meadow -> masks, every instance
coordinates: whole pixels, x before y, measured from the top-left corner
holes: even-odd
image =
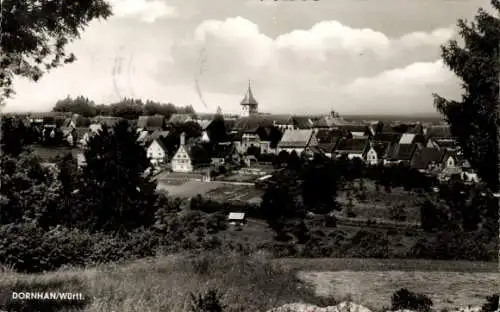
[[[332,305],[336,302],[351,299],[377,311],[389,305],[391,293],[403,287],[429,295],[435,302],[435,308],[448,308],[467,305],[480,305],[485,302],[485,297],[498,289],[499,273],[495,272],[496,265],[483,263],[427,261],[403,261],[368,259],[271,259],[266,253],[258,252],[248,256],[242,256],[235,254],[219,255],[207,253],[202,255],[180,254],[144,259],[119,265],[108,264],[79,269],[66,268],[50,273],[26,275],[7,271],[0,274],[0,293],[5,297],[0,302],[0,309],[21,308],[4,296],[14,290],[31,291],[59,291],[82,292],[88,299],[80,304],[83,312],[98,312],[121,311],[125,312],[172,311],[188,311],[191,295],[214,289],[221,293],[229,311],[266,311],[270,308],[293,302],[303,302],[323,306]],[[24,306],[38,304],[39,311],[68,311],[68,307],[62,307],[58,310],[48,302],[40,304],[24,300]]]

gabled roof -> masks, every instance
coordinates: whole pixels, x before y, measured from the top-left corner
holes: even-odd
[[[427,169],[430,164],[437,162],[441,162],[445,153],[445,151],[434,148],[425,147],[415,152],[415,153],[411,161],[411,166],[416,169]]]
[[[381,133],[376,133],[374,137],[373,138],[373,142],[388,142],[386,143],[393,142],[399,142],[400,138],[401,138],[402,134],[394,132],[379,132]]]
[[[152,140],[154,140],[162,138],[166,138],[170,133],[170,131],[158,130],[157,130],[153,132],[149,135],[149,138]]]
[[[337,151],[340,152],[359,153],[363,153],[367,147],[369,143],[369,140],[365,138],[355,138],[351,139],[348,139],[341,142],[337,148]]]
[[[292,116],[292,120],[293,126],[299,129],[310,129],[312,128],[314,124],[310,117],[306,116]]]
[[[138,120],[137,121],[137,128],[145,129],[150,130],[162,129],[164,125],[165,117],[162,115],[154,115],[152,116],[139,116]]]
[[[162,141],[161,139],[156,139],[152,141],[150,142],[152,143],[148,144],[148,148],[151,147],[152,144],[156,142],[162,149],[165,153],[166,154],[168,154],[168,150],[165,145]]]
[[[433,138],[433,139],[437,144],[439,147],[447,149],[453,149],[457,147],[458,147],[458,143],[455,139],[449,138]]]
[[[344,124],[346,125],[341,125],[337,126],[342,130],[351,133],[359,132],[367,134],[371,134],[371,132],[368,125],[354,124]]]
[[[338,141],[338,140],[341,135],[339,132],[340,131],[332,130],[321,129],[316,132],[316,137],[318,141],[318,143],[330,143]]]
[[[310,129],[297,129],[293,130],[288,128],[284,133],[278,145],[279,148],[306,147],[309,143],[314,133],[314,131]]]
[[[392,144],[387,156],[388,159],[393,160],[410,161],[414,153],[417,148],[417,144],[405,144],[395,143],[397,144]]]
[[[430,126],[425,130],[425,134],[430,137],[437,138],[452,138],[451,130],[449,125],[433,125],[435,126]]]

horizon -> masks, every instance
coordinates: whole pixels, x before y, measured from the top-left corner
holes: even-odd
[[[491,10],[489,0],[472,0],[435,2],[402,0],[395,3],[384,0],[373,2],[345,0],[304,2],[244,0],[215,0],[208,4],[200,0],[181,1],[177,0],[110,0],[115,15],[105,21],[92,22],[79,39],[68,46],[68,51],[75,53],[77,60],[45,75],[37,83],[16,77],[14,85],[17,95],[7,100],[4,111],[49,111],[60,98],[82,95],[101,103],[119,102],[124,97],[147,98],[157,102],[169,102],[177,106],[191,106],[198,112],[214,112],[219,105],[224,113],[234,114],[240,111],[240,104],[249,79],[260,110],[274,114],[285,111],[294,114],[316,114],[333,110],[342,115],[438,115],[433,105],[432,92],[455,100],[461,96],[460,82],[441,61],[440,46],[457,37],[456,23],[459,18],[473,19],[479,8]]]

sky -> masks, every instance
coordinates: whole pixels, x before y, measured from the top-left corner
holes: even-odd
[[[240,104],[250,80],[260,111],[271,113],[320,114],[334,110],[342,114],[422,114],[435,113],[432,96],[434,92],[450,98],[460,98],[460,82],[440,60],[440,45],[457,37],[457,18],[472,20],[480,6],[490,11],[489,0],[294,0],[110,0],[115,15],[104,21],[93,21],[79,39],[69,45],[67,49],[77,55],[77,61],[51,71],[36,83],[20,78],[15,79],[16,96],[8,100],[4,111],[49,111],[57,100],[70,96],[85,95],[98,104],[114,103],[125,97],[131,97],[171,103],[181,106],[192,105],[198,112],[215,112],[219,105],[224,113],[240,112]]]

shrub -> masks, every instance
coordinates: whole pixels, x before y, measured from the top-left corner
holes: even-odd
[[[210,288],[206,293],[202,294],[194,295],[196,294],[191,293],[191,301],[190,312],[222,312],[225,310],[225,306],[222,302],[222,294],[216,290]]]
[[[481,312],[494,312],[499,310],[499,302],[500,296],[499,294],[495,294],[491,296],[486,297],[487,301],[482,307]]]
[[[425,295],[412,292],[404,288],[402,288],[394,293],[392,296],[392,310],[412,310],[422,312],[430,312],[433,305],[433,303],[431,299]]]

